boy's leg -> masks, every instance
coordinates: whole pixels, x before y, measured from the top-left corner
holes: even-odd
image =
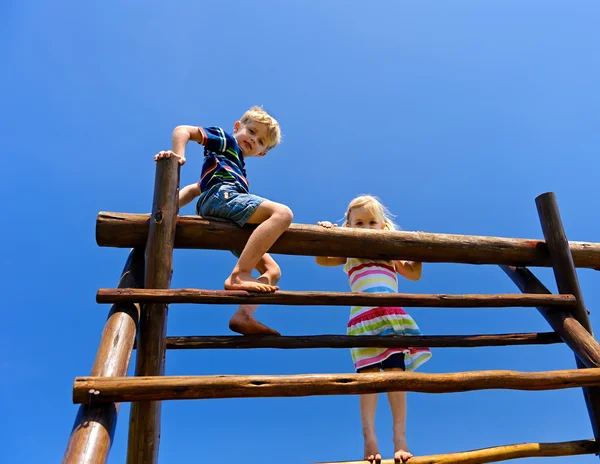
[[[394,459],[399,462],[406,462],[413,456],[408,450],[406,438],[406,411],[407,407],[406,396],[406,392],[397,392],[388,392],[388,398],[391,409],[393,421],[393,433],[394,455]],[[384,371],[402,372],[405,369],[397,368],[389,368]]]
[[[230,320],[229,327],[232,331],[245,335],[280,335],[280,333],[255,319],[254,314],[259,305],[247,304],[249,305],[240,305],[235,313]],[[256,267],[260,274],[258,280],[270,285],[276,285],[281,277],[281,272],[279,266],[269,254],[265,254],[260,260]]]
[[[360,410],[362,426],[362,431],[364,439],[364,459],[372,463],[381,461],[381,456],[379,451],[375,428],[375,415],[378,398],[378,394],[374,394],[364,394],[360,395]],[[361,373],[370,373],[379,372],[379,367],[361,369]]]
[[[291,223],[293,218],[290,208],[284,205],[267,200],[264,200],[256,209],[246,223],[251,224],[259,224],[249,238],[232,273],[225,281],[224,289],[266,292],[272,292],[278,289],[277,285],[269,284],[252,277],[251,273],[259,261]]]

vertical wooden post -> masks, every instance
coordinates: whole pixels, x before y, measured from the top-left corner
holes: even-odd
[[[536,204],[543,232],[550,256],[559,293],[566,293],[573,294],[577,300],[577,305],[572,313],[574,318],[592,335],[591,325],[580,288],[572,256],[554,193],[548,192],[536,197]],[[600,414],[598,410],[594,410],[593,403],[600,403],[599,389],[584,389],[584,395],[591,421],[595,439],[600,441]],[[577,358],[578,368],[585,368],[582,362]]]
[[[102,464],[106,462],[113,440],[119,405],[113,403],[102,406],[91,407],[87,405],[81,405],[78,411],[63,460],[63,464]],[[96,356],[90,375],[111,377],[127,375],[129,365],[136,335],[139,318],[139,306],[129,303],[120,303],[112,306],[105,324]],[[119,281],[119,288],[143,288],[144,280],[144,249],[134,249],[130,253]]]
[[[172,274],[172,261],[178,206],[179,166],[176,156],[157,161],[153,204],[146,250],[145,288],[169,288]],[[148,304],[142,306],[138,334],[136,369],[136,376],[152,376],[163,375],[165,367],[167,304]],[[133,402],[131,407],[127,464],[157,464],[160,435],[161,402]]]
[[[588,332],[592,333],[591,325],[584,302],[572,256],[569,245],[558,208],[555,194],[551,192],[540,195],[536,199],[536,205],[546,243],[548,248],[559,293],[566,294],[573,294],[578,302],[577,306],[573,313],[574,316]]]

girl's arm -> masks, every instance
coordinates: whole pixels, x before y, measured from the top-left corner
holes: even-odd
[[[322,266],[336,266],[345,264],[347,260],[347,258],[334,257],[315,257],[316,263]]]
[[[336,266],[345,264],[348,258],[334,257],[330,257],[322,256],[320,257],[315,257],[316,263],[322,266]],[[337,224],[333,224],[328,221],[322,221],[318,222],[319,226],[327,228],[332,228],[337,227]]]
[[[408,261],[396,260],[395,263],[395,268],[398,273],[404,277],[409,280],[416,281],[420,279],[422,275],[422,263],[414,261]]]

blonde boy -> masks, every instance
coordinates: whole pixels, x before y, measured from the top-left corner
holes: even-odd
[[[280,142],[280,128],[278,122],[263,109],[255,106],[246,112],[233,126],[233,135],[218,127],[179,126],[174,129],[172,137],[172,151],[162,151],[154,156],[155,160],[177,156],[181,165],[185,164],[185,149],[188,141],[192,140],[204,146],[204,160],[200,182],[185,187],[180,191],[179,200],[180,208],[199,196],[195,210],[199,215],[217,217],[233,221],[241,227],[246,224],[259,224],[248,239],[232,272],[223,285],[225,289],[259,292],[272,292],[278,290],[277,283],[281,275],[279,267],[267,251],[292,222],[293,216],[290,208],[250,193],[245,168],[245,158],[263,156]],[[268,334],[279,335],[279,333],[256,320],[253,315],[258,305],[241,305],[231,319],[228,326],[234,331],[244,334]],[[256,279],[252,276],[252,269],[257,269],[261,275]]]

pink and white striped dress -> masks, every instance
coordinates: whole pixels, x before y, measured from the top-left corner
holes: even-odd
[[[350,311],[350,318],[347,328],[347,335],[418,335],[422,334],[414,319],[400,307],[375,307],[353,306]],[[398,293],[398,283],[396,271],[391,261],[348,258],[343,270],[348,274],[352,292],[391,293]],[[431,358],[431,351],[427,348],[411,348],[407,347],[385,348],[369,348],[351,348],[352,358],[356,369],[362,368],[379,363],[396,353],[404,353],[406,370],[411,372]]]

